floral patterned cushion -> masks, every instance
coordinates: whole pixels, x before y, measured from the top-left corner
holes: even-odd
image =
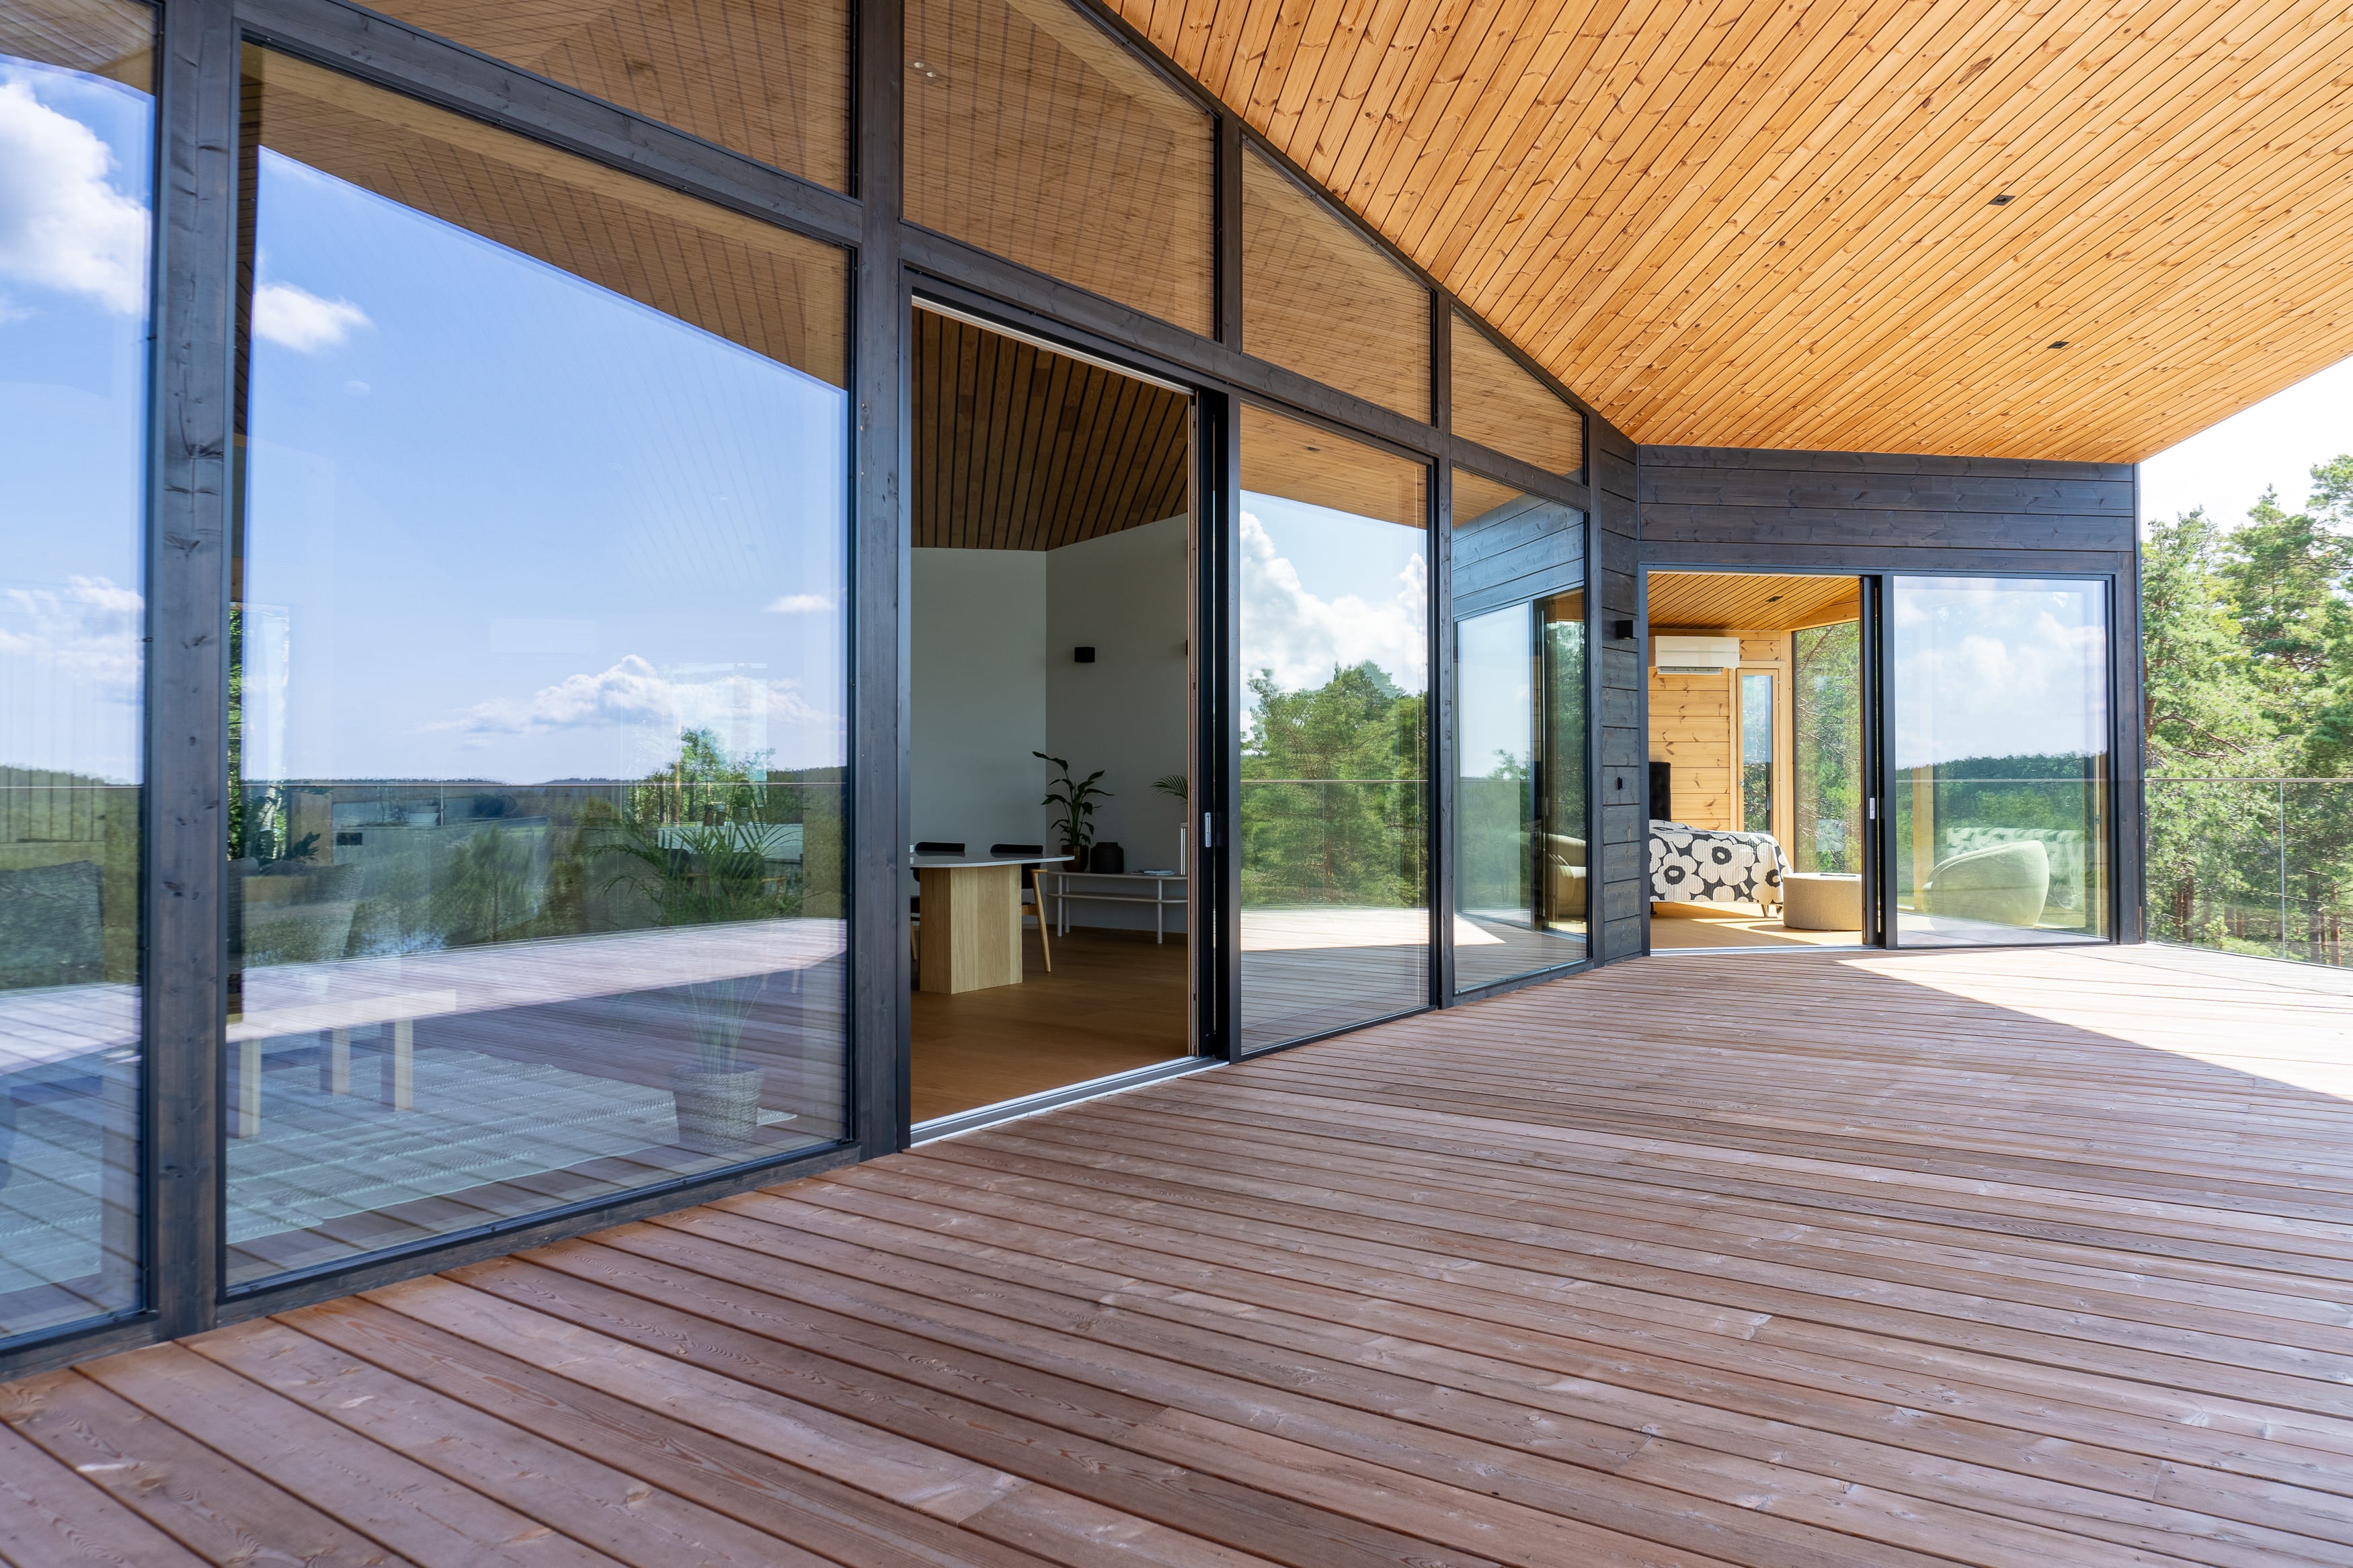
[[[1769,910],[1782,902],[1782,876],[1789,868],[1785,853],[1771,834],[1699,829],[1674,822],[1652,820],[1650,825],[1650,887],[1652,900],[1693,903],[1752,904]]]

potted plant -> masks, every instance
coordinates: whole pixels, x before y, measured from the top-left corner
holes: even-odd
[[[1097,784],[1104,771],[1099,769],[1082,781],[1073,781],[1069,761],[1033,751],[1033,755],[1052,764],[1059,771],[1041,804],[1059,808],[1060,833],[1065,859],[1082,858],[1093,839],[1092,819],[1098,798],[1111,798],[1111,793]]]
[[[771,884],[759,835],[730,823],[663,825],[633,816],[617,818],[604,852],[632,862],[609,881],[636,887],[653,902],[658,925],[671,927],[738,922],[788,915],[788,895]],[[683,988],[694,1048],[692,1062],[673,1068],[670,1076],[680,1144],[700,1153],[739,1156],[749,1151],[756,1131],[765,1069],[744,1064],[739,1051],[744,1028],[770,978],[765,973],[691,983]]]

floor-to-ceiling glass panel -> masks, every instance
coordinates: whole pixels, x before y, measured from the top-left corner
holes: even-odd
[[[2108,740],[2106,586],[2083,580],[1900,577],[1891,580],[1893,799],[1896,940],[1905,946],[2082,941],[2108,935]]]
[[[1533,497],[1459,469],[1453,475],[1452,563],[1455,591],[1454,984],[1458,992],[1578,960],[1586,954],[1589,855],[1587,809],[1588,694],[1584,589],[1584,516],[1578,510]]]
[[[244,515],[233,586],[226,1227],[233,1284],[835,1141],[845,1131],[843,858],[845,518],[844,258],[831,248],[260,49],[249,49]]]
[[[587,5],[522,5],[492,0],[385,0],[375,8],[406,22],[807,179],[847,190],[849,173],[850,27],[847,0],[612,0]]]
[[[1796,871],[1859,877],[1862,871],[1864,806],[1862,755],[1862,658],[1859,620],[1847,620],[1793,632],[1791,699],[1793,743],[1789,775],[1793,794],[1792,835],[1788,848]]]
[[[153,171],[152,9],[107,0],[11,0],[0,5],[0,1339],[138,1305],[138,1089],[141,1067],[140,823],[143,489]]]
[[[1744,672],[1740,677],[1740,778],[1742,829],[1752,833],[1770,833],[1776,831],[1774,792],[1774,677],[1771,673]]]
[[[1584,418],[1578,410],[1555,395],[1494,343],[1462,311],[1454,312],[1450,341],[1451,420],[1452,432],[1557,473],[1575,474],[1584,468]]]
[[[1211,117],[1066,0],[909,0],[905,13],[905,213],[909,219],[1205,335],[1212,332],[1214,139]]]
[[[1431,304],[1430,291],[1367,237],[1297,184],[1271,160],[1251,148],[1243,154],[1242,342],[1248,353],[1419,419],[1430,417]]]
[[[1426,748],[1429,637],[1426,469],[1420,465],[1248,405],[1242,411],[1240,640],[1243,735],[1240,787],[1241,1038],[1246,1049],[1319,1033],[1427,1004],[1429,952]]]

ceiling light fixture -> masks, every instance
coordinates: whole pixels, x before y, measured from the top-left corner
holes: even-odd
[[[2050,342],[2047,346],[2051,350],[2060,350],[2067,348],[2069,344],[2069,340],[2057,340]]]
[[[909,68],[911,73],[925,82],[935,83],[944,80],[944,72],[924,59],[918,58],[911,60]]]
[[[1988,205],[1997,206],[2001,206],[2009,205],[2016,199],[2014,195],[2006,193],[1996,195],[1990,199]]]

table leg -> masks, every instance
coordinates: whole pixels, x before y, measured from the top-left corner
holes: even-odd
[[[414,1020],[403,1019],[393,1023],[393,1047],[383,1061],[380,1098],[391,1110],[401,1110],[412,1109],[414,1101]]]
[[[351,1090],[351,1049],[352,1031],[348,1028],[334,1028],[330,1031],[326,1054],[322,1065],[321,1087],[325,1092],[335,1095],[348,1095]]]
[[[252,1138],[259,1135],[261,1088],[261,1042],[258,1037],[238,1041],[238,1074],[233,1117],[232,1135],[238,1138]]]
[[[1154,896],[1155,910],[1155,945],[1163,944],[1165,941],[1165,884],[1155,879]]]

